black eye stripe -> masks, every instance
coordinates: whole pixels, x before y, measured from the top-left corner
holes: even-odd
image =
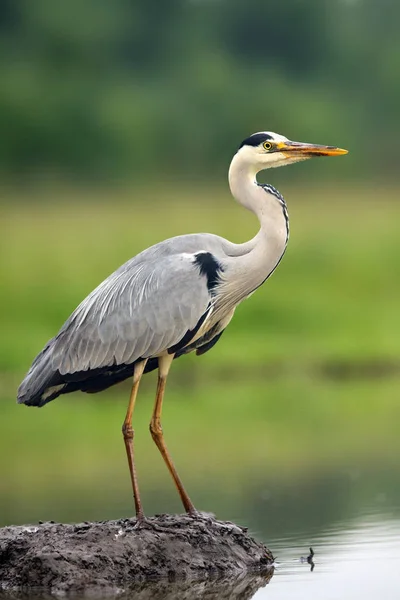
[[[258,133],[260,134],[255,134],[247,138],[243,141],[239,147],[239,149],[246,145],[252,146],[255,147],[261,144],[266,141],[271,140],[273,140],[273,137],[268,134],[264,133]]]

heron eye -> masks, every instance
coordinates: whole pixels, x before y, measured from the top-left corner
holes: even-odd
[[[264,149],[268,151],[269,150],[272,148],[272,144],[269,142],[264,142],[263,145]]]

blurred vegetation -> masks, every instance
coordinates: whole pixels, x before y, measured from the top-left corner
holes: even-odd
[[[348,146],[355,155],[340,167],[342,175],[364,177],[366,169],[373,168],[377,173],[396,174],[400,98],[398,25],[400,18],[400,3],[396,0],[286,0],[282,2],[265,2],[258,0],[135,0],[71,0],[67,3],[56,0],[2,0],[0,10],[0,173],[9,181],[46,177],[101,180],[146,177],[153,169],[170,178],[207,175],[210,179],[225,174],[229,159],[241,140],[255,130],[272,129],[295,139]],[[293,169],[286,177],[302,177],[301,169]],[[326,175],[325,164],[314,177]]]

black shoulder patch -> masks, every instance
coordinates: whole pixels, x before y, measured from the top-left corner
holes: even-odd
[[[223,269],[220,263],[216,259],[210,252],[202,252],[195,255],[195,259],[194,263],[198,266],[200,270],[200,274],[205,275],[207,279],[207,286],[209,291],[212,292],[214,288],[215,288],[219,281],[219,274]]]
[[[244,140],[239,147],[239,149],[246,145],[252,146],[255,147],[268,140],[272,140],[274,138],[273,137],[266,133],[258,133],[252,135]]]
[[[219,281],[219,275],[223,270],[222,266],[210,252],[200,252],[195,255],[194,264],[198,266],[200,271],[200,274],[206,277],[207,283],[207,288],[212,296],[213,291]],[[183,349],[187,349],[190,342],[194,337],[209,314],[210,304],[204,313],[200,318],[197,324],[192,330],[188,330],[180,341],[176,344],[167,349],[169,354],[175,353],[177,357],[187,352]]]

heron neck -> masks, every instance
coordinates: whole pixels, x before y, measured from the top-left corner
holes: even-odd
[[[255,214],[260,222],[260,229],[257,235],[252,241],[260,243],[264,240],[269,246],[273,241],[286,243],[288,235],[288,217],[285,202],[282,195],[272,186],[268,185],[261,185],[257,183],[256,176],[261,169],[255,165],[246,163],[239,159],[237,154],[233,159],[229,171],[229,183],[232,195],[241,205]]]
[[[258,287],[275,269],[285,251],[288,238],[288,220],[285,201],[281,195],[271,186],[257,184],[256,175],[260,169],[253,165],[247,165],[242,162],[236,161],[234,156],[229,172],[229,183],[232,194],[239,203],[256,215],[260,223],[260,230],[253,239],[243,244],[239,244],[231,255],[235,255],[232,265],[232,277],[235,281],[235,292],[236,300],[243,299]]]

